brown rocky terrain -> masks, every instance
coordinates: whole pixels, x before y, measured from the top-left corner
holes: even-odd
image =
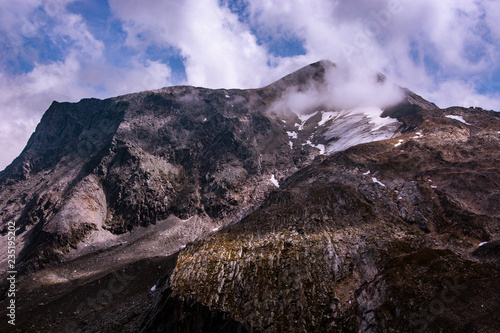
[[[102,100],[90,99],[75,103],[52,103],[22,154],[0,174],[1,243],[6,247],[7,222],[16,221],[19,279],[17,332],[53,332],[405,332],[497,332],[500,292],[498,239],[500,232],[500,113],[457,107],[442,109],[403,88],[398,99],[376,109],[357,106],[345,109],[317,96],[331,93],[329,76],[344,73],[330,62],[322,61],[306,67],[266,87],[252,90],[214,90],[190,87],[172,87]],[[391,88],[382,75],[374,75],[374,89]]]
[[[498,113],[473,109],[451,108],[444,110],[422,110],[417,114],[421,119],[416,131],[407,133],[395,139],[359,145],[327,157],[320,158],[287,179],[279,189],[270,194],[259,208],[236,225],[191,244],[181,253],[165,290],[150,311],[142,327],[144,332],[186,332],[199,320],[207,331],[222,330],[221,322],[211,326],[201,311],[178,317],[174,311],[165,312],[164,308],[172,309],[171,303],[184,308],[198,304],[227,314],[231,319],[239,321],[248,332],[499,332],[499,291],[498,242],[490,241],[499,238],[499,195],[500,191],[499,146],[500,117]],[[460,115],[469,125],[445,116]]]

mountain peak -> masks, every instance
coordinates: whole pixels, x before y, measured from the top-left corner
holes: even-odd
[[[468,256],[480,242],[498,239],[499,114],[478,109],[451,108],[443,110],[410,91],[394,85],[382,75],[362,69],[345,67],[323,60],[304,67],[261,89],[210,89],[187,86],[165,88],[106,99],[84,99],[77,103],[52,103],[20,156],[0,174],[0,243],[15,233],[17,250],[16,268],[20,276],[19,300],[35,299],[39,305],[32,313],[29,306],[18,307],[19,331],[30,331],[35,323],[41,331],[68,330],[67,322],[83,331],[114,331],[137,331],[143,317],[142,331],[191,331],[195,326],[201,331],[322,331],[383,331],[391,327],[399,331],[413,331],[409,323],[415,308],[424,308],[435,300],[436,291],[444,288],[440,278],[452,281],[456,271],[468,289],[459,296],[468,302],[446,304],[461,316],[448,316],[432,324],[470,318],[458,331],[482,330],[474,319],[487,317],[484,311],[471,315],[466,303],[485,304],[492,310],[498,303],[498,269],[487,261],[496,260],[497,243],[487,247],[487,255]],[[114,298],[96,317],[88,315],[87,300],[109,294]],[[118,277],[133,284],[125,293],[114,293]],[[489,290],[488,295],[477,296],[477,282]],[[0,262],[7,265],[6,255]]]
[[[325,72],[331,68],[336,67],[336,64],[329,60],[320,60],[320,61],[312,63],[297,70],[287,75],[273,84],[285,85],[289,87],[294,86],[298,87],[299,89],[303,86],[309,84],[311,80],[321,83],[324,83],[325,76]]]

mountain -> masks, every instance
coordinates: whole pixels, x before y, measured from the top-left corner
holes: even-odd
[[[476,108],[440,108],[408,90],[393,85],[381,74],[341,67],[324,60],[305,67],[265,87],[251,90],[223,89],[214,90],[187,86],[170,87],[102,100],[85,99],[77,103],[52,103],[20,156],[0,174],[1,246],[7,248],[9,221],[16,224],[18,286],[18,330],[106,332],[378,332],[433,332],[494,331],[499,326],[499,284],[500,113]],[[9,301],[5,291],[1,305]],[[6,267],[6,255],[0,261]]]

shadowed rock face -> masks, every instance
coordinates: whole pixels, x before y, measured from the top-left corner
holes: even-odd
[[[55,318],[44,328],[58,330],[68,317],[83,331],[134,331],[139,327],[142,332],[276,332],[491,331],[500,323],[491,313],[498,313],[498,257],[494,240],[499,239],[500,201],[499,136],[500,118],[497,112],[455,107],[443,110],[408,90],[400,89],[403,99],[385,108],[339,108],[315,100],[295,107],[293,94],[317,96],[330,91],[329,78],[340,70],[332,62],[322,61],[305,67],[264,88],[248,90],[172,87],[102,100],[90,99],[74,103],[52,103],[20,156],[0,174],[0,211],[2,236],[7,234],[9,220],[16,222],[18,246],[18,270],[24,272],[19,281],[27,286],[22,298],[38,300],[43,304],[33,318]],[[85,286],[97,295],[112,275],[135,271],[132,290],[102,311],[112,316],[117,311],[121,329],[108,319],[99,320],[74,305]],[[72,309],[55,317],[51,310],[54,306]],[[377,85],[389,84],[381,75],[373,76]],[[152,294],[149,283],[163,275]],[[33,323],[27,318],[18,329],[29,329]],[[50,299],[44,294],[49,285],[53,291]]]

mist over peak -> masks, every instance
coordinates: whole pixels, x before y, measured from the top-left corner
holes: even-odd
[[[374,107],[382,110],[390,106],[396,105],[404,99],[405,93],[400,87],[387,80],[384,75],[366,68],[338,65],[326,59],[311,65],[316,69],[315,75],[310,75],[304,83],[304,77],[299,77],[295,84],[288,86],[279,99],[275,101],[269,111],[283,116],[307,114],[320,109],[331,111],[347,110],[364,107]],[[307,72],[303,69],[298,71]]]

